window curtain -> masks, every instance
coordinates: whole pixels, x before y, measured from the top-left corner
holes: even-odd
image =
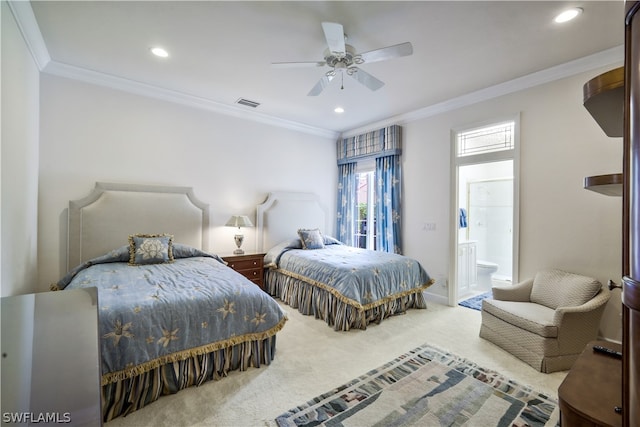
[[[401,254],[401,223],[400,219],[401,185],[401,168],[400,155],[393,155],[376,158],[376,166],[375,171],[377,183],[376,188],[376,250]]]
[[[376,249],[389,252],[401,253],[400,205],[401,183],[400,163],[401,149],[401,126],[394,125],[381,129],[337,141],[337,160],[339,172],[338,185],[337,214],[337,238],[347,245],[356,246],[355,235],[358,213],[356,203],[357,187],[356,174],[356,167],[358,162],[367,159],[375,159],[376,163],[376,240]]]
[[[357,184],[356,180],[357,176],[356,171],[357,162],[342,164],[338,166],[339,171],[337,199],[337,239],[350,246],[356,246],[355,237],[357,218],[356,200]]]

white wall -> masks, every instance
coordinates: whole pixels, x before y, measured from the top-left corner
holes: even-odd
[[[558,268],[595,277],[605,284],[610,278],[619,283],[621,274],[621,199],[601,195],[583,189],[583,178],[587,176],[622,172],[622,138],[608,138],[582,106],[582,87],[585,82],[608,69],[602,69],[547,84],[435,116],[403,124],[404,143],[403,156],[404,194],[403,237],[405,254],[417,258],[439,282],[430,289],[433,294],[444,296],[448,293],[442,284],[448,275],[449,227],[457,218],[449,212],[450,160],[450,130],[521,113],[520,139],[521,143],[520,230],[519,279],[531,277],[542,268]],[[621,303],[619,290],[614,290],[601,325],[601,333],[605,338],[621,340]],[[424,222],[436,223],[436,231],[423,231]]]
[[[219,253],[231,252],[235,247],[233,236],[236,230],[223,226],[231,214],[246,214],[255,220],[256,205],[263,202],[270,191],[304,191],[316,193],[329,213],[334,211],[337,174],[335,141],[294,131],[153,99],[59,77],[43,74],[41,84],[41,147],[39,217],[40,290],[45,289],[65,273],[66,229],[66,210],[69,200],[82,198],[90,192],[97,181],[190,186],[201,200],[211,205],[211,251]],[[255,234],[253,229],[246,229],[243,250],[255,250]]]
[[[1,226],[0,230],[1,246],[1,277],[0,296],[8,296],[33,292],[37,287],[37,252],[38,140],[39,102],[39,71],[24,41],[13,16],[5,1],[1,1],[1,30],[1,104],[2,118],[1,143]]]

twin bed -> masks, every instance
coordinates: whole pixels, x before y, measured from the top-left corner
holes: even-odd
[[[55,290],[88,287],[98,288],[98,316],[101,359],[102,408],[104,422],[132,412],[156,400],[163,395],[226,376],[229,372],[269,364],[275,356],[276,334],[285,324],[286,316],[278,304],[251,281],[225,265],[221,259],[203,251],[208,250],[209,206],[196,199],[190,188],[109,184],[99,182],[90,196],[69,204],[68,274],[51,287]]]
[[[276,334],[288,319],[279,304],[252,282],[230,268],[217,255],[208,253],[209,210],[207,205],[197,199],[190,188],[97,183],[93,192],[83,200],[69,202],[67,274],[51,288],[57,290],[85,287],[98,287],[103,417],[105,421],[130,413],[156,400],[163,395],[226,376],[229,371],[270,364],[275,355]],[[325,212],[314,195],[306,193],[271,193],[266,201],[257,208],[257,251],[265,253],[265,280],[268,293],[302,312],[324,320],[336,330],[366,329],[367,325],[411,308],[426,308],[422,292],[433,282],[417,261],[398,255],[347,247],[321,231],[330,229]]]
[[[276,192],[270,193],[266,201],[257,207],[257,246],[259,251],[266,251],[265,264],[265,285],[268,292],[303,314],[322,319],[336,330],[365,329],[371,322],[378,323],[390,316],[402,313],[411,308],[426,308],[423,291],[434,282],[416,260],[396,254],[356,248],[344,245],[321,231],[331,229],[324,210],[315,195],[308,193],[292,193]]]

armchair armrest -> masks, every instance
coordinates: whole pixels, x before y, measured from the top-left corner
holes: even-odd
[[[610,292],[604,286],[595,297],[580,306],[566,307],[559,307],[556,311],[554,315],[553,323],[558,326],[558,342],[559,348],[563,351],[578,353],[582,351],[585,343],[597,339],[601,319],[606,305],[610,297]]]
[[[564,307],[558,307],[554,315],[554,324],[560,325],[564,316],[574,314],[580,315],[581,314],[587,314],[595,311],[606,304],[610,298],[610,292],[603,288],[593,298],[580,306]]]
[[[511,301],[526,302],[530,302],[530,296],[533,284],[533,279],[528,279],[512,286],[492,287],[493,298],[497,300]]]

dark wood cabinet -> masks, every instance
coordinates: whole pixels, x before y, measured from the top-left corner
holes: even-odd
[[[625,80],[623,177],[623,288],[622,292],[623,314],[622,405],[624,426],[636,426],[640,424],[640,1],[626,1],[625,6]]]
[[[558,389],[559,406],[561,413],[561,426],[578,427],[576,426],[590,427],[605,426],[618,427],[622,425],[622,415],[615,410],[621,406],[621,386],[622,366],[621,359],[605,354],[594,352],[593,347],[599,345],[619,352],[622,349],[620,345],[604,341],[596,341],[589,343],[579,358],[575,362],[567,376]]]

